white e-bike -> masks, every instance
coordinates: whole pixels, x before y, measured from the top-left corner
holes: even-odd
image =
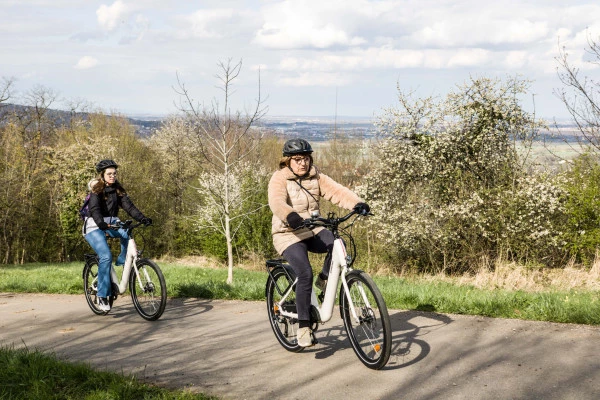
[[[165,310],[167,298],[167,289],[165,280],[161,270],[156,263],[151,260],[141,257],[142,251],[138,250],[133,235],[133,230],[143,224],[140,223],[134,224],[130,221],[120,222],[113,229],[124,228],[129,236],[126,258],[121,279],[118,279],[114,266],[111,266],[112,293],[108,300],[111,307],[119,294],[123,294],[129,288],[133,302],[135,308],[142,318],[151,321],[158,320]],[[100,309],[98,305],[97,289],[98,279],[98,256],[94,254],[85,254],[85,264],[82,275],[85,295],[88,305],[95,314],[102,315],[109,313]]]
[[[342,228],[340,224],[346,221],[355,215],[360,216],[355,210],[337,219],[334,213],[330,213],[326,219],[315,215],[304,221],[304,226],[310,227],[321,226],[331,231],[335,237],[331,260],[331,265],[325,292],[317,296],[312,290],[310,313],[313,343],[317,342],[314,333],[320,325],[331,319],[338,290],[338,283],[341,282],[339,293],[339,307],[344,326],[353,349],[361,362],[369,368],[378,370],[385,366],[390,356],[392,335],[390,320],[385,302],[377,286],[368,274],[363,271],[351,269],[356,253],[356,248],[349,229],[356,220]],[[279,343],[287,350],[293,352],[303,351],[304,347],[297,345],[296,334],[298,326],[298,315],[296,309],[295,287],[297,279],[290,265],[283,259],[266,260],[266,267],[269,274],[266,285],[266,296],[268,315],[272,329]],[[350,242],[347,248],[342,235]],[[351,255],[346,250],[351,249]]]

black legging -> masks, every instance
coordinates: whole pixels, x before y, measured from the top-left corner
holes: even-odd
[[[334,240],[334,235],[328,230],[324,229],[315,236],[292,245],[285,249],[282,255],[287,260],[294,271],[298,279],[296,287],[296,302],[299,321],[310,321],[310,300],[312,288],[313,275],[311,266],[308,257],[308,251],[320,254],[327,253],[323,267],[323,274],[328,276],[332,251]]]

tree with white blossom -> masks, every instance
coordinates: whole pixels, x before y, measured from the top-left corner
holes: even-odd
[[[205,173],[200,177],[197,190],[203,194],[207,200],[204,208],[198,210],[198,226],[209,226],[223,234],[227,245],[228,267],[227,284],[233,283],[233,240],[236,230],[234,223],[242,221],[243,217],[237,214],[241,209],[239,205],[241,198],[237,190],[240,178],[245,172],[253,170],[258,173],[256,160],[263,131],[256,125],[267,112],[267,108],[261,95],[260,86],[260,72],[258,82],[258,94],[250,110],[244,112],[231,110],[231,97],[234,92],[233,85],[241,72],[242,60],[235,64],[230,60],[217,64],[221,72],[217,75],[223,95],[223,104],[215,99],[207,106],[196,103],[184,83],[178,81],[178,93],[181,97],[180,108],[190,123],[192,145],[204,162]],[[220,217],[216,223],[215,215]],[[260,186],[254,186],[255,191]]]
[[[442,101],[434,97],[416,98],[399,90],[399,107],[386,109],[378,121],[379,141],[374,145],[376,161],[360,191],[377,211],[374,221],[379,228],[380,238],[397,257],[420,268],[463,271],[482,259],[492,260],[499,257],[524,258],[536,256],[549,247],[558,246],[559,233],[553,225],[560,214],[562,192],[549,177],[542,175],[527,176],[525,159],[529,145],[542,125],[521,107],[519,100],[528,89],[528,82],[517,78],[510,78],[505,81],[478,77],[459,87]]]

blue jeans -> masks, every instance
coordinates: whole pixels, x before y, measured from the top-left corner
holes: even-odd
[[[97,229],[85,235],[86,240],[99,257],[98,270],[98,288],[97,297],[109,297],[111,294],[111,282],[110,273],[112,261],[112,254],[108,245],[106,236],[104,231]],[[129,237],[125,229],[113,230],[108,229],[105,233],[114,238],[120,238],[121,251],[117,259],[116,265],[124,265]]]

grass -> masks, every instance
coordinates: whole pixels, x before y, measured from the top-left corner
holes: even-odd
[[[555,285],[556,279],[547,274],[540,277],[539,272],[525,270],[518,273],[521,278],[523,287],[528,287],[527,280],[522,277],[530,274],[531,280],[548,281],[545,286],[538,285],[533,289],[526,290],[515,288],[515,278],[508,273],[501,274],[499,267],[493,279],[484,272],[468,280],[463,278],[378,276],[374,277],[390,309],[403,309],[544,321],[600,325],[600,302],[596,286]],[[234,269],[234,282],[231,286],[225,283],[227,276],[226,268],[214,268],[191,266],[173,262],[158,262],[165,276],[169,297],[194,297],[201,298],[263,301],[266,272],[239,268]],[[83,263],[62,264],[29,264],[22,266],[5,265],[0,267],[0,292],[28,292],[82,294],[82,283],[81,272]],[[494,282],[510,283],[510,289],[494,286]],[[583,282],[588,274],[579,276]],[[597,282],[596,278],[586,280]]]
[[[416,284],[407,280],[402,282],[392,278],[381,278],[376,281],[391,308],[410,309],[446,313],[477,315],[500,318],[507,318],[596,325],[600,324],[600,303],[597,292],[571,290],[565,291],[528,292],[523,290],[481,289],[471,285],[457,285],[446,282],[421,282]]]
[[[26,348],[19,349],[0,347],[0,399],[36,400],[41,399],[50,400],[54,399],[119,400],[142,399],[149,400],[153,399],[168,400],[200,400],[217,399],[202,394],[198,394],[176,390],[169,390],[142,383],[133,376],[127,376],[105,371],[95,371],[85,364],[64,362],[53,355],[30,350]]]

